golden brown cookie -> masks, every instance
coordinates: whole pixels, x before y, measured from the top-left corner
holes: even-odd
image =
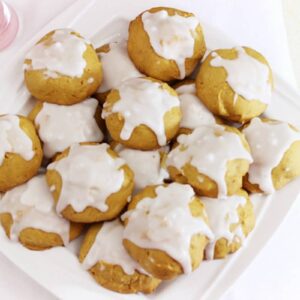
[[[147,13],[154,14],[164,12],[169,16],[179,16],[185,18],[195,18],[195,16],[191,13],[168,7],[154,7],[142,13],[130,22],[128,41],[128,53],[132,60],[140,71],[148,76],[165,81],[170,81],[176,79],[183,79],[183,77],[190,75],[205,52],[206,47],[201,26],[197,21],[196,27],[192,32],[192,37],[194,40],[194,44],[193,49],[191,49],[192,54],[186,57],[183,63],[184,74],[181,74],[180,68],[175,60],[166,58],[157,53],[153,47],[150,40],[149,35],[145,29],[145,26],[143,22],[143,16]],[[166,36],[166,41],[164,41],[168,46],[172,45],[174,47],[176,46],[176,42],[182,38],[175,35],[171,38]],[[166,29],[165,31],[169,32],[171,31]]]
[[[17,122],[19,127],[22,131],[25,137],[32,145],[29,150],[33,152],[33,157],[27,160],[15,151],[11,152],[6,152],[4,148],[4,155],[2,163],[0,166],[0,192],[6,191],[12,188],[25,182],[34,176],[38,171],[41,165],[43,154],[40,141],[37,134],[33,124],[30,120],[25,117],[21,116],[16,116],[4,115],[0,117],[0,122],[3,122],[3,118],[10,118],[6,120],[8,124],[12,122]],[[10,133],[8,131],[6,141],[13,138],[16,143],[15,137],[11,136],[10,138]],[[0,147],[1,150],[1,144]]]
[[[101,117],[102,110],[98,104],[97,100],[93,98],[89,98],[79,103],[69,106],[46,103],[38,101],[29,114],[28,117],[35,125],[37,131],[43,145],[44,155],[47,158],[51,158],[60,153],[68,147],[75,143],[82,142],[102,142],[106,130],[104,121]]]
[[[78,33],[67,29],[55,30],[45,35],[31,50],[27,55],[24,63],[25,69],[24,73],[26,86],[32,95],[39,100],[47,102],[65,105],[71,105],[82,101],[92,95],[100,85],[102,80],[102,73],[101,64],[95,51],[92,45],[81,37]],[[42,54],[48,51],[48,55]]]
[[[172,279],[184,273],[183,266],[166,252],[159,249],[144,248],[137,245],[126,237],[126,233],[123,243],[129,254],[148,272],[155,277],[164,280]],[[207,236],[203,233],[200,233],[192,235],[189,250],[191,270],[198,268],[203,258],[203,251],[207,244],[208,240]],[[162,200],[157,198],[157,186],[149,186],[133,197],[128,208],[129,217],[131,211],[134,212],[139,203],[145,199],[153,199],[153,201],[160,201]],[[192,218],[193,217],[202,220],[206,227],[206,215],[204,205],[198,198],[194,196],[188,206]],[[127,219],[125,216],[125,226],[128,226],[128,222],[131,222],[127,214]],[[180,184],[174,183],[170,185],[178,185]],[[181,224],[181,226],[185,226],[187,224]],[[165,184],[164,187],[169,186]]]
[[[120,89],[114,89],[108,95],[104,106],[102,115],[105,119],[107,128],[113,140],[118,142],[127,147],[142,150],[153,150],[165,145],[176,135],[179,128],[179,124],[181,119],[181,112],[177,95],[175,91],[167,84],[151,78],[138,78],[125,81],[120,87]],[[129,137],[127,138],[122,137],[123,131],[126,125],[136,121],[136,117],[140,116],[144,119],[146,115],[149,118],[150,114],[152,119],[157,121],[152,121],[151,127],[144,124],[136,124]],[[124,90],[129,90],[134,98],[134,92],[139,92],[139,100],[147,99],[145,101],[135,104],[122,98],[120,94]],[[164,132],[161,132],[159,137],[153,128],[158,124],[164,127]],[[122,111],[115,112],[115,108],[119,105],[118,101],[122,102],[127,101],[123,105]],[[146,95],[155,91],[155,96],[150,97]],[[146,101],[157,102],[154,97],[159,98],[156,105]],[[162,118],[158,117],[161,112],[165,112]],[[164,140],[161,144],[159,140],[163,136]],[[129,112],[128,120],[124,114]],[[168,106],[170,107],[166,108],[166,103],[168,97]],[[126,104],[128,109],[123,109]],[[141,87],[144,84],[145,88]]]
[[[248,174],[244,177],[243,184],[245,189],[253,193],[259,193],[263,192],[270,193],[280,189],[287,185],[290,182],[300,176],[300,134],[298,129],[287,123],[275,120],[265,118],[261,119],[257,118],[251,121],[251,123],[245,125],[242,130],[245,134],[251,148],[254,159],[253,167],[251,166]],[[249,177],[250,172],[257,176],[260,169],[262,174],[260,182],[251,181]],[[248,132],[247,129],[256,124],[258,126],[255,130],[255,134]],[[268,165],[270,163],[270,159],[273,159],[272,168],[267,170],[269,172],[263,171]]]
[[[37,175],[27,182],[8,191],[2,197],[0,203],[0,222],[6,233],[7,237],[14,241],[18,241],[26,247],[32,250],[42,250],[57,246],[65,245],[77,237],[81,232],[84,225],[71,223],[60,216],[55,211],[53,199],[46,181],[45,175]]]
[[[91,223],[101,221],[114,219],[119,215],[126,205],[128,199],[132,193],[134,185],[134,174],[125,162],[123,160],[123,164],[120,168],[123,172],[124,176],[123,181],[119,190],[111,194],[105,199],[101,199],[108,208],[105,210],[101,210],[95,207],[89,205],[85,206],[87,199],[77,199],[77,194],[72,195],[74,196],[65,200],[68,202],[75,198],[78,203],[83,202],[83,207],[85,207],[82,211],[78,211],[69,203],[61,212],[62,216],[70,221],[82,223]],[[48,184],[50,188],[53,187],[52,195],[57,206],[59,202],[64,184],[63,177],[55,167],[48,167],[46,175]],[[54,164],[64,159],[68,159],[71,147],[55,157]],[[117,154],[108,147],[107,153],[114,161],[119,158]],[[80,143],[81,146],[96,146],[99,144],[93,143]],[[93,188],[96,192],[101,187],[89,187],[91,195],[93,195]],[[79,184],[72,181],[77,181],[76,176],[69,182],[70,186]],[[84,169],[87,174],[88,174],[90,170]],[[100,173],[105,171],[99,170]],[[107,172],[105,176],[109,176]],[[83,156],[87,157],[84,153]],[[112,180],[108,178],[107,180]]]
[[[109,231],[97,245],[96,242],[96,238],[101,232],[103,225],[101,224],[94,224],[89,229],[81,246],[79,257],[80,262],[85,266],[85,260],[90,254],[91,249],[94,247],[98,247],[98,251],[94,252],[95,257],[91,258],[97,259],[98,255],[104,255],[109,254],[110,245],[107,241],[107,234],[111,233],[110,237],[115,240],[111,244],[118,248],[111,249],[115,252],[114,256],[109,258],[109,262],[103,260],[103,257],[92,266],[87,266],[89,272],[100,285],[108,289],[121,293],[137,293],[141,292],[146,294],[151,293],[157,288],[161,281],[138,270],[134,270],[135,265],[138,265],[128,255],[122,244],[122,240],[120,240],[119,232],[113,231],[114,232]],[[130,268],[130,274],[126,273],[120,264],[124,264]],[[123,227],[119,221],[115,220],[116,221],[107,222],[108,226],[118,223],[120,227]],[[119,265],[115,262],[120,258]],[[103,247],[105,248],[104,253],[103,252]],[[115,263],[111,263],[113,259]]]
[[[64,245],[62,238],[56,233],[50,232],[46,232],[42,230],[34,228],[29,227],[22,230],[19,235],[18,239],[23,246],[31,250],[45,250],[50,248]],[[6,213],[0,213],[0,222],[5,231],[8,238],[10,238],[10,229],[13,223],[13,220],[10,214]],[[83,224],[77,223],[70,223],[70,233],[69,231],[70,241],[71,241],[77,238],[81,233],[83,228]]]
[[[175,166],[176,157],[182,152],[186,151],[186,146],[181,144],[179,141],[168,155],[167,164],[168,170],[170,175],[173,180],[184,184],[188,183],[194,188],[198,195],[210,197],[218,197],[221,191],[218,183],[207,174],[198,170],[201,166],[192,165],[191,158],[198,154],[195,153],[191,155],[190,159],[187,159],[183,166],[179,168]],[[241,149],[245,153],[242,153],[244,158],[228,159],[226,165],[226,169],[224,177],[226,188],[226,195],[234,195],[242,186],[243,177],[248,171],[249,167],[249,163],[251,159],[249,146],[243,134],[237,129],[233,127],[222,125],[224,129],[223,134],[227,132],[234,133],[238,137],[243,148]],[[185,135],[191,135],[192,131],[186,131]],[[199,152],[203,147],[199,143]],[[214,148],[218,151],[218,145]],[[177,148],[179,152],[175,149]],[[176,150],[176,153],[173,151]]]
[[[242,71],[245,66],[243,62],[238,65],[239,52],[238,51],[244,51],[249,57],[254,58],[253,63],[260,63],[260,66],[266,66],[265,72],[268,72],[266,84],[264,86],[263,78],[256,79],[263,82],[256,82],[255,84],[260,85],[261,89],[270,89],[270,93],[273,84],[272,73],[271,69],[266,59],[258,52],[253,49],[246,47],[244,47],[239,50],[235,48],[229,49],[219,49],[212,52],[208,55],[202,63],[196,78],[197,95],[206,106],[213,113],[230,121],[245,123],[251,119],[260,115],[266,110],[267,106],[268,99],[260,99],[260,94],[256,91],[251,93],[257,97],[251,99],[247,99],[243,96],[232,86],[228,82],[229,75],[227,70],[223,67],[213,66],[212,63],[217,58],[219,58],[231,61],[237,60],[235,68],[239,68],[241,72],[247,73],[247,70]],[[248,89],[248,85],[252,84],[251,82],[247,83],[241,82],[244,84],[243,89]],[[259,73],[255,76],[258,77]]]
[[[211,241],[206,248],[205,255],[205,259],[218,259],[226,257],[229,254],[236,252],[243,244],[244,240],[253,229],[255,225],[255,221],[254,208],[246,191],[240,190],[234,195],[219,199],[211,198],[201,198],[202,202],[204,203],[212,231],[215,235],[214,241]]]

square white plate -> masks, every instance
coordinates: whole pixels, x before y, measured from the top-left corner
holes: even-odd
[[[60,299],[85,299],[92,300],[125,299],[132,300],[151,299],[155,300],[180,299],[196,300],[203,299],[216,300],[227,290],[248,266],[274,233],[287,214],[300,192],[300,180],[296,180],[270,198],[256,200],[257,222],[256,228],[249,237],[245,246],[237,253],[223,260],[203,262],[200,268],[189,276],[182,276],[175,281],[163,284],[154,295],[147,296],[139,295],[122,295],[105,290],[96,284],[86,271],[82,270],[75,255],[80,241],[73,242],[68,248],[57,248],[41,252],[30,251],[18,244],[9,241],[0,229],[0,251],[27,274]],[[52,29],[67,27],[72,28],[91,40],[96,47],[120,36],[126,37],[129,20],[145,9],[155,6],[171,6],[194,12],[197,16],[197,6],[199,10],[201,5],[188,0],[121,0],[95,1],[78,0],[60,15],[52,21],[27,43],[2,70],[0,77],[0,113],[21,113],[26,114],[31,108],[33,103],[24,85],[22,67],[24,57],[26,52],[39,38]],[[296,102],[300,97],[291,87],[275,75],[275,89],[273,97],[273,102],[267,113],[269,117],[286,120],[300,128],[300,105]],[[210,49],[235,46],[238,44],[227,38],[225,34],[203,24],[207,44]]]

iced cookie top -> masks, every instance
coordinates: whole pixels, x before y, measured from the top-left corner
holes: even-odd
[[[243,159],[252,162],[251,156],[242,143],[241,138],[236,133],[227,131],[224,126],[217,125],[212,126],[202,126],[195,129],[191,134],[187,135],[183,134],[178,137],[179,146],[173,149],[168,155],[167,162],[167,166],[172,166],[180,170],[187,164],[190,164],[196,168],[198,172],[209,177],[217,183],[219,196],[225,196],[227,193],[227,187],[225,179],[225,175],[227,170],[227,162],[237,159]]]
[[[125,165],[125,161],[120,158],[114,158],[106,151],[110,148],[107,144],[93,145],[83,145],[75,144],[70,147],[69,154],[65,157],[48,165],[48,170],[56,170],[60,175],[62,179],[62,187],[57,204],[56,210],[60,214],[69,204],[77,212],[82,212],[85,208],[90,207],[96,208],[103,212],[107,211],[108,207],[106,203],[107,198],[112,194],[120,190],[124,180],[124,172],[121,168]]]
[[[54,30],[53,34],[43,41],[36,44],[26,55],[25,59],[31,60],[31,62],[25,64],[25,70],[43,70],[44,75],[49,78],[56,78],[60,75],[63,75],[71,77],[80,77],[83,75],[86,65],[86,61],[83,56],[83,55],[87,48],[87,41],[80,37],[74,34],[73,30],[67,29]]]
[[[126,148],[118,144],[114,149],[126,162],[135,174],[135,190],[136,192],[149,185],[155,185],[164,183],[164,179],[170,178],[166,168],[162,164],[162,159],[161,155],[168,150],[163,148],[159,150],[145,151],[137,150]]]
[[[269,79],[270,75],[270,71],[268,66],[255,58],[249,55],[243,47],[236,47],[237,54],[237,58],[233,59],[227,59],[223,58],[216,52],[211,52],[213,57],[209,64],[214,67],[221,67],[225,68],[227,74],[227,78],[226,80],[230,86],[236,94],[235,99],[239,95],[243,97],[248,100],[258,100],[264,103],[269,104],[271,100],[272,89],[272,85]]]
[[[12,153],[20,155],[24,159],[28,161],[32,159],[35,154],[33,149],[33,145],[32,141],[20,127],[20,117],[13,115],[2,115],[0,118],[0,167],[5,159],[5,153]]]
[[[183,85],[176,88],[176,93],[177,91],[180,101],[180,105],[182,113],[182,119],[180,125],[181,128],[195,129],[197,127],[203,125],[212,125],[216,123],[213,114],[210,112],[196,95],[196,88],[194,83],[188,83]]]
[[[118,219],[110,222],[105,222],[102,226],[97,235],[95,240],[83,262],[84,269],[90,269],[99,262],[103,262],[114,265],[118,265],[122,268],[125,273],[129,275],[133,275],[137,270],[141,273],[145,273],[141,266],[131,258],[125,249],[123,245],[123,237],[124,227]]]
[[[215,237],[211,240],[206,249],[206,259],[213,259],[216,242],[221,238],[225,238],[229,243],[236,242],[242,243],[245,237],[242,227],[238,210],[238,206],[244,206],[247,201],[245,197],[235,195],[216,199],[211,198],[201,197],[202,202],[204,203],[208,218],[211,229]],[[238,225],[234,227],[232,231],[232,225]]]
[[[254,160],[253,164],[250,165],[249,173],[249,181],[254,184],[258,184],[261,189],[267,193],[271,193],[275,191],[272,178],[272,169],[278,166],[285,153],[295,141],[300,141],[300,133],[292,128],[288,123],[277,121],[264,122],[259,118],[254,118],[250,123],[243,131],[250,146],[252,155]]]
[[[212,237],[211,231],[203,219],[197,217],[193,217],[190,210],[189,205],[193,200],[195,196],[193,189],[188,185],[173,183],[166,186],[159,186],[155,188],[156,197],[152,198],[145,198],[140,201],[134,209],[125,213],[122,218],[127,218],[128,222],[124,231],[124,239],[127,239],[138,246],[147,249],[156,249],[164,251],[181,264],[185,273],[190,273],[192,269],[190,253],[191,239],[196,234],[200,234],[210,238]]]
[[[149,37],[151,45],[156,53],[163,58],[176,61],[180,74],[180,79],[185,78],[185,62],[186,58],[192,57],[194,52],[195,37],[194,39],[196,29],[199,24],[198,20],[193,16],[186,17],[176,14],[170,16],[166,10],[162,10],[155,12],[146,12],[142,14],[142,20],[144,28]]]
[[[44,175],[40,175],[33,178],[28,182],[13,189],[5,193],[0,202],[0,213],[8,213],[12,216],[13,222],[10,231],[10,238],[17,241],[20,233],[23,229],[30,228],[38,229],[50,233],[56,233],[61,237],[65,246],[69,241],[70,223],[66,220],[56,214],[54,206],[54,202]]]
[[[140,77],[145,76],[136,69],[133,63],[130,59],[128,55],[127,48],[127,42],[124,40],[117,42],[113,42],[109,44],[109,52],[99,52],[98,55],[101,60],[103,71],[103,81],[101,85],[98,90],[98,92],[106,92],[114,88],[118,88],[121,83],[126,80],[132,78]]]
[[[147,126],[156,134],[159,145],[164,146],[167,142],[165,131],[164,117],[166,113],[172,110],[172,109],[180,106],[179,100],[177,96],[171,95],[169,91],[164,89],[162,84],[145,78],[134,78],[123,82],[118,88],[120,99],[110,107],[107,101],[104,105],[104,109],[102,115],[103,119],[114,113],[120,113],[124,119],[124,124],[120,136],[124,140],[128,140],[131,136],[132,133],[135,128],[142,124]]]
[[[38,128],[39,136],[43,142],[43,146],[45,156],[50,158],[51,157],[58,152],[61,152],[73,144],[81,142],[100,142],[103,138],[103,134],[97,124],[95,117],[96,110],[98,106],[98,100],[90,98],[80,103],[68,106],[46,103],[42,103],[42,108],[34,120]]]

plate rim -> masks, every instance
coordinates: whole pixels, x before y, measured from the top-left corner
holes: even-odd
[[[58,28],[57,24],[65,24],[64,27],[69,27],[84,14],[89,8],[95,4],[96,0],[90,0],[87,6],[86,0],[77,0],[56,17],[44,26],[25,43],[11,58],[3,67],[3,73],[4,75],[9,68],[10,62],[17,56],[23,53],[45,33],[54,28]],[[272,234],[268,236],[262,247],[261,247],[253,254],[247,267],[243,268],[231,283],[221,290],[223,292],[213,293],[211,290],[215,287],[212,284],[209,289],[201,296],[201,299],[218,299],[220,295],[226,292],[246,270],[254,261],[259,254],[267,245],[272,237],[277,231],[288,215],[288,213],[292,208],[293,204],[299,196],[299,195],[292,200],[290,205],[283,217],[273,229]],[[300,114],[300,104],[296,100],[298,97],[300,100],[300,95],[296,88],[289,84],[282,78],[278,74],[274,73],[274,78],[276,83],[275,90],[279,93],[283,93],[283,89],[286,98],[298,108]],[[28,273],[25,268],[15,263],[13,259],[8,256],[5,252],[3,252],[0,245],[0,252],[12,263],[20,270],[45,289],[55,297],[58,296],[44,284],[37,280]],[[232,41],[232,39],[227,36],[227,34],[218,29],[215,30],[221,33],[226,40]],[[207,26],[212,27],[214,26],[206,24]],[[225,267],[226,270],[231,265]],[[86,6],[82,9],[83,4]],[[74,19],[74,13],[76,16]]]

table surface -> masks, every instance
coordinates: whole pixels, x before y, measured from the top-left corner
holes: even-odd
[[[250,28],[251,20],[249,14],[256,17],[262,23],[262,32],[268,35],[273,34],[274,38],[271,42],[274,51],[264,42],[266,36],[257,34],[255,30],[246,33],[241,40],[244,44],[248,42],[268,56],[267,56],[275,70],[292,85],[300,87],[300,61],[299,57],[300,49],[300,0],[273,0],[226,0],[225,5],[223,0],[202,0],[203,5],[214,17],[213,21],[217,20],[219,24],[233,38],[240,38],[236,26],[246,27]],[[298,238],[300,225],[300,199],[298,200],[280,228],[243,275],[221,300],[265,300],[298,299],[300,292],[300,261],[299,257],[300,249],[300,239]],[[30,0],[6,0],[12,4],[21,15],[21,30],[16,41],[7,51],[1,52],[0,61],[4,62],[6,58],[19,47],[44,24],[74,1],[70,0],[34,1]],[[55,298],[23,273],[9,261],[0,255],[0,299],[11,300],[30,300],[34,299],[51,300]],[[233,22],[230,18],[223,17],[221,9],[219,13],[214,8],[217,2],[225,12],[232,14],[231,7],[235,7],[238,11]],[[273,31],[280,32],[280,37],[275,37]],[[284,21],[286,26],[286,33],[284,29]],[[279,48],[283,55],[277,52]],[[289,51],[291,58],[290,62]]]

